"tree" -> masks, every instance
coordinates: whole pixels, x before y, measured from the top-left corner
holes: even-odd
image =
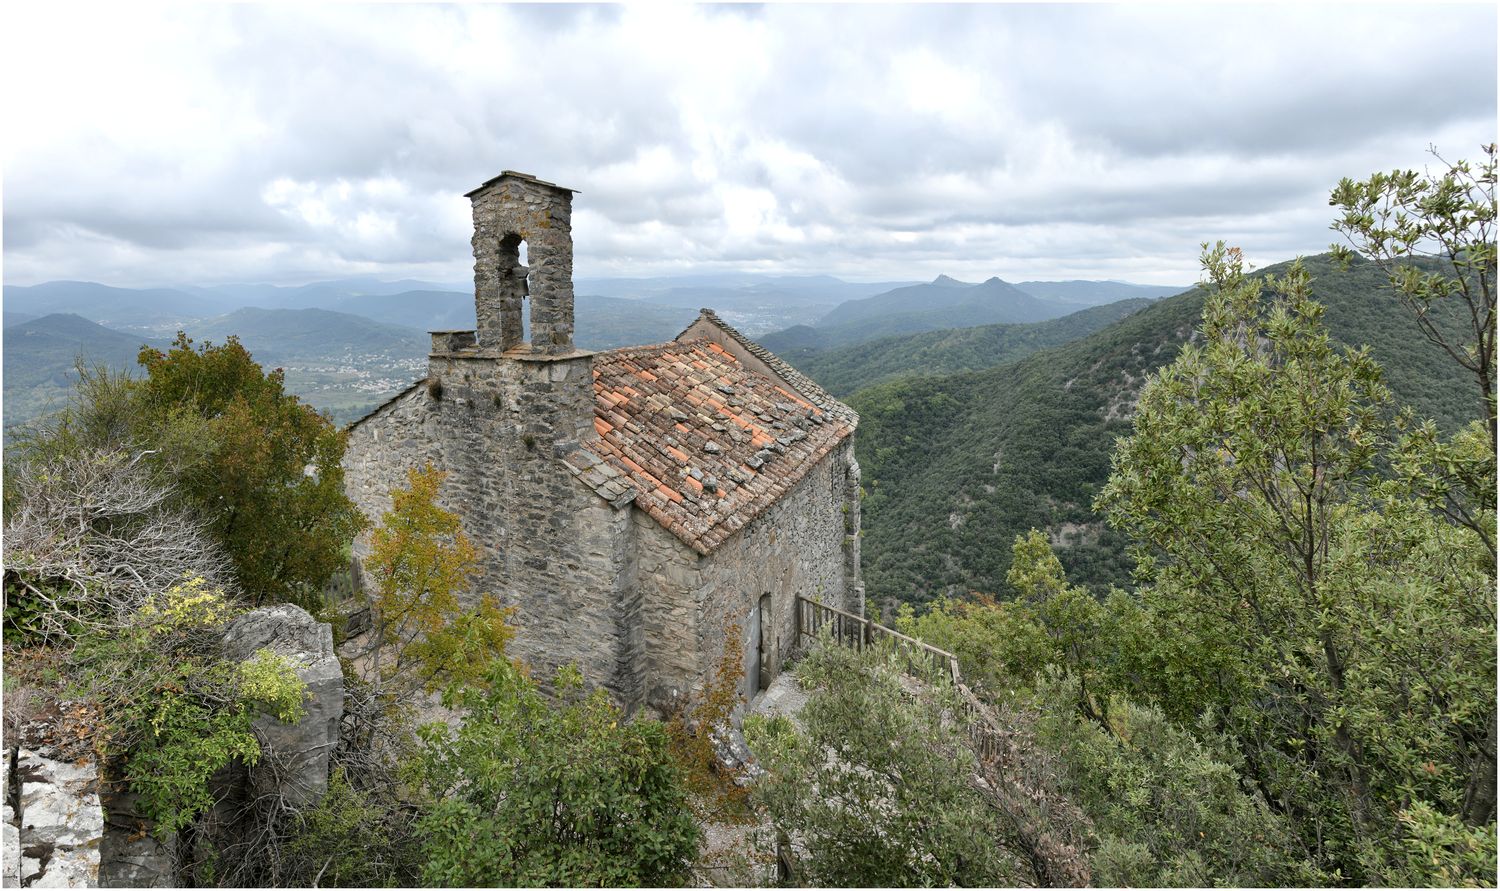
[[[179,506],[173,487],[151,471],[143,454],[86,449],[79,453],[60,452],[44,460],[17,464],[7,481],[14,494],[3,525],[6,548],[6,620],[10,630],[62,644],[84,631],[112,632],[129,625],[148,598],[193,577],[221,587],[230,583],[229,563],[200,520]]]
[[[181,332],[171,350],[142,349],[139,360],[147,375],[131,387],[130,434],[157,449],[156,459],[177,483],[187,501],[208,520],[210,530],[229,554],[241,589],[255,603],[303,600],[347,562],[346,547],[365,522],[343,490],[342,460],[345,437],[315,411],[284,391],[284,375],[279,369],[266,374],[234,336],[218,347],[206,343],[196,350]]]
[[[477,552],[461,530],[457,515],[437,505],[438,492],[446,475],[429,467],[408,469],[409,487],[392,489],[392,509],[383,515],[381,526],[372,533],[370,555],[364,566],[374,582],[374,633],[371,637],[371,665],[381,682],[403,679],[396,692],[410,693],[419,688],[430,693],[453,683],[482,684],[487,678],[489,661],[501,655],[514,632],[506,622],[511,611],[501,608],[496,597],[483,595],[473,609],[465,609],[459,600],[478,571]]]
[[[1480,826],[1494,820],[1495,612],[1490,553],[1473,529],[1445,522],[1379,472],[1395,451],[1388,426],[1389,398],[1366,351],[1335,349],[1319,321],[1322,311],[1300,266],[1271,283],[1269,307],[1262,302],[1262,283],[1243,278],[1239,253],[1220,244],[1203,258],[1216,289],[1205,305],[1201,344],[1190,345],[1143,390],[1132,436],[1118,442],[1112,476],[1096,502],[1114,526],[1135,536],[1142,604],[1150,614],[1158,661],[1171,667],[1173,698],[1147,674],[1136,692],[1189,723],[1214,713],[1241,747],[1246,772],[1271,804],[1290,816],[1319,866],[1354,882],[1395,881],[1392,858],[1419,803]]]
[[[222,347],[205,344],[198,349],[181,333],[170,351],[143,349],[138,358],[147,375],[140,380],[80,365],[77,392],[66,410],[19,433],[7,454],[8,465],[44,464],[102,452],[126,451],[156,472],[156,482],[172,487],[175,506],[197,516],[230,559],[238,588],[252,603],[303,602],[347,561],[347,546],[366,521],[343,492],[342,460],[345,437],[314,410],[284,392],[282,371],[265,373],[233,336]],[[15,507],[15,487],[6,486],[6,510]]]
[[[684,882],[697,847],[698,830],[688,805],[686,782],[670,753],[667,730],[659,721],[626,719],[601,690],[585,693],[577,668],[565,667],[556,676],[557,701],[551,704],[527,675],[506,659],[494,659],[486,686],[453,685],[445,694],[445,704],[464,709],[467,715],[458,730],[440,723],[423,728],[428,748],[421,768],[434,804],[418,825],[424,841],[423,883],[441,886],[665,886]]]
[[[1394,290],[1412,311],[1421,332],[1475,378],[1493,453],[1496,433],[1495,350],[1496,220],[1496,144],[1484,145],[1485,160],[1476,167],[1464,160],[1449,165],[1432,149],[1433,156],[1448,168],[1441,175],[1421,174],[1412,170],[1377,173],[1361,183],[1344,177],[1333,191],[1329,203],[1344,212],[1330,227],[1344,235],[1358,253],[1378,263],[1389,277]],[[1443,312],[1452,301],[1461,303],[1459,334],[1443,322]],[[1351,254],[1347,246],[1333,245],[1335,256],[1347,261]]]
[[[1117,693],[1111,697],[1105,723],[1082,717],[1075,707],[1076,682],[1059,671],[1046,672],[1029,707],[1008,712],[1006,724],[1029,731],[1027,762],[1049,764],[1056,772],[1055,786],[1087,815],[1093,843],[1087,855],[1094,884],[1101,886],[1149,887],[1318,886],[1329,880],[1306,860],[1306,853],[1286,818],[1273,810],[1259,793],[1246,788],[1232,741],[1206,727],[1183,728],[1168,720],[1157,707],[1136,705]]]

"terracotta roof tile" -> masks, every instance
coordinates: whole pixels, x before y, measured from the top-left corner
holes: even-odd
[[[841,404],[819,405],[822,391],[799,396],[771,378],[746,368],[722,347],[707,340],[690,340],[597,353],[593,362],[598,439],[586,445],[633,485],[636,505],[698,552],[707,554],[791,489],[824,455],[852,433],[858,417]]]

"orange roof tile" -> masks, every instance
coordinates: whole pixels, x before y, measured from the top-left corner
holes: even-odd
[[[853,432],[858,416],[820,391],[817,400],[791,392],[781,382],[743,366],[731,353],[709,340],[690,340],[597,353],[593,363],[598,439],[585,445],[632,482],[637,489],[636,505],[695,550],[707,554],[792,488],[825,455]]]

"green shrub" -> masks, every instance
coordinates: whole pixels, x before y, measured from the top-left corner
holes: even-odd
[[[686,780],[670,754],[668,733],[660,721],[626,719],[601,689],[586,694],[576,668],[563,668],[555,678],[556,703],[551,703],[521,671],[505,660],[494,660],[487,688],[451,688],[448,703],[466,708],[466,718],[456,731],[441,723],[423,728],[427,749],[423,772],[435,805],[418,823],[423,843],[423,883],[442,886],[551,885],[661,886],[683,883],[697,849],[698,830],[689,807]]]

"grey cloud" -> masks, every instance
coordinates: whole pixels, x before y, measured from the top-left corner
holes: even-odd
[[[578,269],[647,274],[697,265],[903,278],[989,269],[1032,277],[1193,269],[1197,241],[1231,236],[1254,240],[1259,251],[1315,251],[1328,243],[1326,193],[1339,176],[1419,163],[1429,141],[1460,157],[1495,134],[1495,10],[1452,6],[1435,15],[1403,9],[1256,7],[945,6],[770,7],[680,9],[670,17],[625,7],[172,7],[163,25],[186,35],[150,64],[178,68],[188,102],[181,147],[149,132],[111,133],[71,107],[91,100],[85,88],[58,83],[54,118],[8,120],[28,134],[6,158],[7,278],[109,277],[118,284],[196,275],[289,281],[351,270],[460,279],[469,267],[464,192],[503,168],[522,169],[578,189]],[[88,76],[151,83],[129,60],[90,72]],[[40,48],[67,40],[64,27],[25,35]],[[165,106],[144,86],[136,95],[145,115]]]

